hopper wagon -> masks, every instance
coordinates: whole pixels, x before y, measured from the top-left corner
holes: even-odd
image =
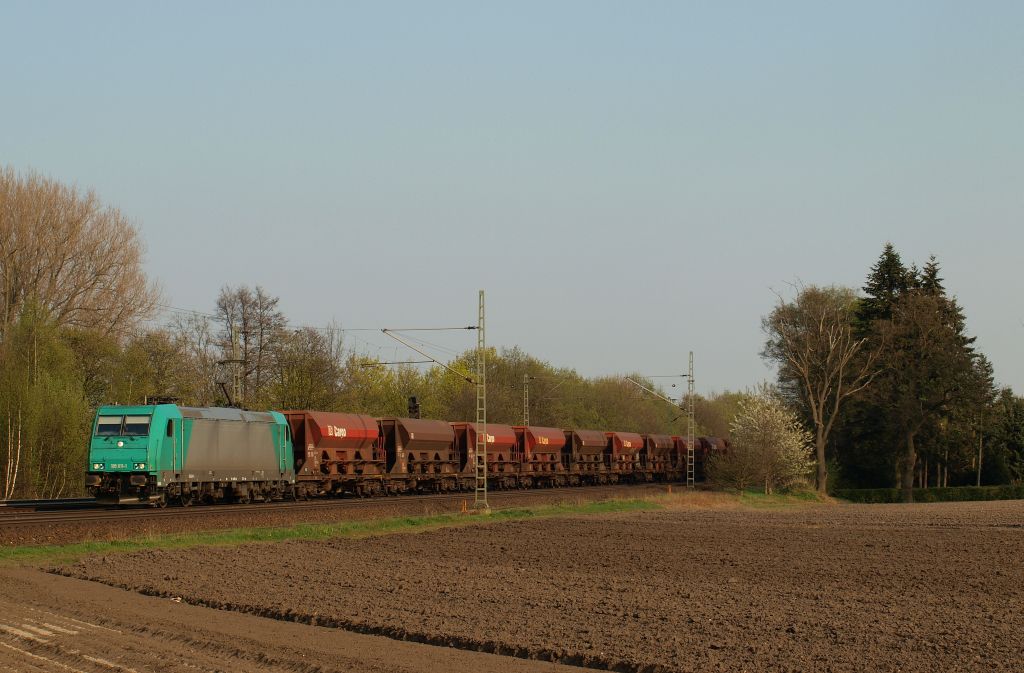
[[[536,426],[513,426],[521,458],[520,476],[524,487],[541,486],[549,487],[564,486],[567,482],[567,469],[562,461],[562,450],[566,443],[566,434],[562,429]]]
[[[611,482],[625,481],[623,482],[646,481],[641,464],[641,455],[644,445],[643,437],[639,433],[623,432],[605,432],[608,445],[607,451]]]
[[[486,462],[488,484],[498,488],[511,489],[519,486],[521,458],[516,434],[512,427],[508,425],[487,423],[486,428],[486,445],[487,449]],[[466,488],[474,484],[476,466],[475,462],[478,435],[475,423],[465,422],[450,423],[455,435],[455,440],[460,460],[460,471],[464,476],[463,483]]]
[[[673,453],[676,447],[675,440],[672,436],[664,434],[645,434],[644,439],[644,445],[641,455],[641,461],[645,474],[651,475],[652,479],[661,480],[669,480],[673,478],[674,466]]]
[[[296,488],[300,497],[350,494],[358,496],[381,495],[385,490],[386,463],[385,452],[381,445],[377,419],[368,415],[304,410],[282,412],[288,423],[292,438]]]
[[[566,442],[562,449],[563,463],[569,475],[568,481],[570,485],[590,484],[607,484],[610,480],[610,472],[607,454],[608,442],[605,432],[593,430],[577,429],[564,431]]]
[[[455,432],[447,421],[390,417],[379,419],[380,440],[385,452],[387,477],[385,484],[386,492],[424,491],[443,492],[460,490],[460,461],[455,445]]]

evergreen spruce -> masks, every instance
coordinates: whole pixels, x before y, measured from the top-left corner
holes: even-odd
[[[900,296],[913,285],[914,275],[903,263],[891,242],[886,244],[881,255],[871,270],[863,290],[866,296],[860,301],[855,320],[857,331],[861,337],[869,335],[875,321],[891,319],[893,307]]]
[[[920,288],[927,293],[936,296],[945,296],[946,292],[943,283],[944,279],[939,276],[940,267],[935,255],[931,255],[923,270],[920,275]]]

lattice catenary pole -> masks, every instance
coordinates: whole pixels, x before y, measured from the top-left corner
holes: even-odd
[[[474,501],[474,506],[479,509],[489,509],[487,498],[487,438],[486,413],[485,328],[485,307],[484,290],[479,290],[479,307],[478,311],[476,381],[477,398],[475,463],[476,467]]]
[[[695,488],[695,403],[694,360],[692,351],[690,351],[689,356],[688,388],[687,397],[687,455],[686,478],[687,488]]]
[[[530,377],[529,374],[524,374],[523,381],[523,426],[529,426],[529,381]]]

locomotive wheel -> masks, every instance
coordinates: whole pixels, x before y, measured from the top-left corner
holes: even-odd
[[[187,494],[183,493],[179,498],[179,505],[182,507],[190,507],[193,503],[193,499],[191,494]]]
[[[162,509],[166,508],[168,504],[166,496],[161,495],[154,503],[157,508]]]

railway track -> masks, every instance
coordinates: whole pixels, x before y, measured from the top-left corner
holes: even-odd
[[[0,500],[0,511],[12,509],[26,509],[35,511],[47,509],[70,509],[95,507],[97,504],[95,498],[86,497],[84,498],[44,499],[24,500]]]
[[[221,514],[265,513],[272,511],[298,512],[331,509],[360,509],[419,502],[472,502],[472,493],[446,493],[442,494],[408,495],[385,498],[344,498],[299,502],[279,502],[252,504],[229,504],[194,506],[189,508],[173,507],[162,509],[135,506],[122,508],[98,505],[93,501],[91,509],[65,510],[44,509],[26,510],[0,510],[0,526],[28,526],[120,520],[129,521],[151,520],[167,517],[204,517]],[[500,491],[494,491],[489,494],[489,501],[499,506],[529,497],[578,494],[586,497],[641,491],[664,490],[668,484],[621,484],[617,485]]]

